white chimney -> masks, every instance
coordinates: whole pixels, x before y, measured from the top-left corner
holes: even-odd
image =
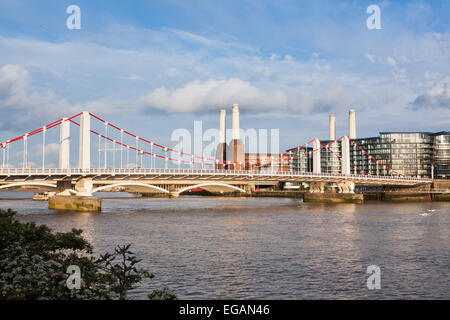
[[[334,140],[336,139],[335,128],[335,115],[331,114],[329,116],[329,140],[335,141]]]
[[[227,110],[223,109],[221,110],[220,111],[220,139],[219,143],[226,143],[226,111]]]
[[[240,139],[240,135],[239,116],[239,105],[237,104],[233,104],[232,115],[232,139],[234,140],[238,140]]]
[[[350,109],[349,112],[349,138],[352,139],[356,139],[356,124],[355,115],[355,111],[354,109]]]

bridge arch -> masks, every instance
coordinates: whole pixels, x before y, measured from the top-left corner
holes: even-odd
[[[56,185],[56,184],[43,183],[37,182],[17,182],[19,183],[14,183],[2,185],[1,184],[0,189],[4,189],[12,187],[21,186],[40,186],[54,188],[58,187]]]
[[[191,189],[193,189],[208,186],[217,186],[221,187],[230,188],[237,191],[244,193],[247,192],[241,188],[231,185],[222,183],[210,182],[208,183],[203,183],[186,187],[176,191],[178,192],[176,193],[180,194]]]
[[[107,185],[100,187],[95,188],[90,192],[93,193],[98,192],[109,188],[123,186],[137,186],[144,187],[152,189],[155,189],[164,193],[169,193],[169,191],[165,189],[161,188],[157,186],[143,183],[131,182],[123,182],[125,183],[120,183]]]

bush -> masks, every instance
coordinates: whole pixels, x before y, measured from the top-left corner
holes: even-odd
[[[113,253],[106,253],[97,258],[92,255],[93,246],[82,237],[82,230],[73,228],[71,232],[61,233],[54,233],[45,225],[38,226],[34,223],[21,223],[15,219],[15,212],[9,209],[7,211],[0,209],[0,299],[4,300],[41,299],[63,300],[82,299],[127,299],[127,291],[135,288],[145,277],[150,279],[155,276],[137,265],[141,260],[137,259],[130,250],[131,245],[117,246]],[[69,275],[66,271],[70,265],[77,265],[81,270],[82,280],[80,289],[69,289],[66,284]],[[155,290],[147,296],[151,299],[177,299],[168,288],[160,290]]]

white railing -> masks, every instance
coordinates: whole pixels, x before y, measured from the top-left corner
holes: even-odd
[[[425,183],[431,183],[432,179],[424,179],[411,177],[389,176],[360,175],[356,174],[324,173],[302,172],[278,171],[270,171],[264,172],[258,171],[236,170],[202,169],[161,169],[139,168],[128,168],[124,169],[112,168],[96,168],[86,169],[72,168],[68,169],[50,168],[0,168],[0,176],[21,176],[44,175],[52,176],[53,175],[117,175],[146,175],[150,174],[169,175],[201,175],[246,176],[254,178],[261,177],[305,177],[350,179],[357,180],[368,180],[391,181]]]

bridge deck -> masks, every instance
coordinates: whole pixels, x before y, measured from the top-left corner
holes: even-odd
[[[82,177],[92,177],[96,183],[109,183],[120,180],[129,179],[143,181],[150,183],[162,183],[182,181],[203,181],[208,180],[212,181],[216,180],[233,182],[238,181],[244,182],[271,181],[296,182],[340,182],[351,181],[356,184],[365,185],[408,185],[408,186],[431,183],[432,179],[422,179],[410,177],[384,176],[331,173],[293,172],[263,172],[228,170],[200,169],[160,169],[138,168],[117,169],[109,168],[96,168],[86,169],[72,168],[68,169],[48,168],[43,169],[37,168],[28,169],[16,168],[0,168],[0,184],[16,183],[20,181],[56,181],[70,178],[75,179]]]

